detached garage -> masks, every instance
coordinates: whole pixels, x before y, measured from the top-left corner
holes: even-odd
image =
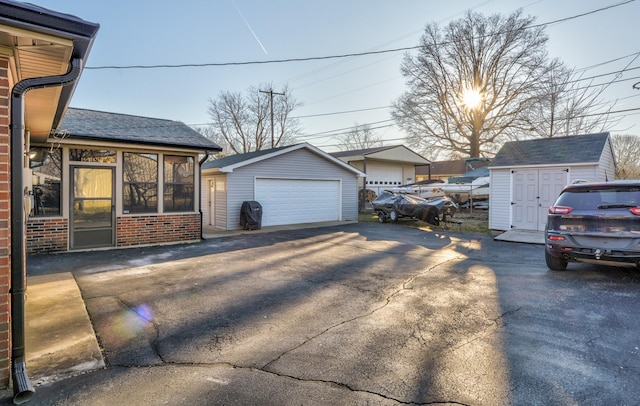
[[[564,186],[577,180],[592,181],[606,181],[615,179],[615,161],[613,147],[608,133],[549,138],[505,143],[492,162],[490,169],[490,194],[489,229],[506,231],[512,229],[543,231],[546,223],[548,208],[552,205]]]
[[[202,166],[203,225],[223,230],[240,229],[240,211],[243,201],[258,201],[262,207],[262,226],[357,220],[358,216],[358,178],[364,176],[364,173],[309,144],[305,143],[296,145],[230,156],[206,162]]]

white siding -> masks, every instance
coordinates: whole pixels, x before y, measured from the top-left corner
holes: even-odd
[[[489,216],[489,228],[496,230],[507,230],[510,228],[511,198],[511,173],[509,169],[490,169],[490,193]]]
[[[597,171],[596,179],[600,181],[611,181],[616,179],[615,170],[615,159],[611,142],[611,138],[608,138],[607,142],[604,148],[602,153]]]
[[[569,176],[569,183],[577,180],[594,181],[598,180],[596,172],[597,167],[594,165],[587,165],[585,166],[578,166],[570,167]]]
[[[353,173],[305,149],[300,149],[239,168],[227,175],[226,222],[226,230],[239,229],[240,209],[243,201],[255,200],[254,187],[255,177],[269,178],[328,179],[341,179],[342,187],[342,203],[341,212],[343,221],[354,220],[358,219],[357,176]]]
[[[210,224],[209,217],[210,219],[209,200],[209,187],[211,178],[203,176],[200,183],[201,184],[200,191],[201,189],[200,201],[200,205],[202,213],[202,222],[203,226]]]

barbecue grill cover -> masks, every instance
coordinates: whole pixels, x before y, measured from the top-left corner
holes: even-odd
[[[244,230],[257,230],[261,228],[262,216],[262,207],[259,202],[255,201],[244,201],[241,207],[240,220],[240,224]]]

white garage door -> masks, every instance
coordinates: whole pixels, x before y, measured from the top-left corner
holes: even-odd
[[[263,209],[262,220],[262,226],[308,223],[330,221],[336,221],[340,219],[340,181],[336,180],[267,179],[260,178],[256,180],[255,193],[255,200],[261,204]]]

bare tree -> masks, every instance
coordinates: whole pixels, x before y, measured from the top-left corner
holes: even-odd
[[[611,119],[608,113],[616,103],[603,103],[599,98],[606,85],[594,86],[592,82],[581,80],[581,75],[563,66],[558,60],[554,60],[546,74],[538,83],[539,87],[537,101],[529,111],[529,120],[534,136],[542,138],[547,137],[581,134],[604,131],[606,127],[617,124],[621,119]],[[591,113],[597,109],[604,112],[599,114]]]
[[[640,136],[628,134],[624,134],[622,135],[616,135],[612,136],[612,140],[616,158],[616,178],[621,179],[636,179],[640,178]]]
[[[288,145],[295,142],[295,136],[301,131],[297,119],[291,117],[291,113],[300,105],[291,94],[290,90],[285,86],[281,94],[270,97],[269,92],[259,91],[267,89],[272,92],[272,86],[268,84],[249,88],[245,96],[237,92],[221,92],[216,100],[210,99],[208,111],[212,121],[209,132],[213,140],[220,139],[222,147],[228,147],[228,153],[235,154],[250,152],[271,148],[271,139],[275,140],[273,147]],[[271,134],[271,109],[273,110],[274,135]]]
[[[547,74],[549,63],[545,47],[547,40],[543,27],[533,25],[534,17],[523,17],[520,10],[506,17],[497,14],[487,17],[471,10],[462,19],[452,22],[442,30],[435,24],[428,25],[419,45],[418,56],[406,55],[401,68],[409,89],[394,103],[393,116],[400,127],[408,133],[407,142],[427,156],[432,148],[446,153],[474,157],[493,155],[504,140],[530,130],[529,110],[536,102],[535,94],[537,82]]]
[[[338,141],[338,148],[342,151],[365,149],[383,146],[383,142],[381,138],[374,134],[369,124],[361,124],[355,123],[355,124],[352,130],[348,132],[336,137]]]
[[[209,125],[210,126],[196,126],[192,128],[202,135],[211,140],[221,147],[222,151],[216,154],[215,153],[215,157],[222,157],[228,155],[228,151],[230,150],[229,146],[223,136],[218,132],[216,132],[213,126]]]

